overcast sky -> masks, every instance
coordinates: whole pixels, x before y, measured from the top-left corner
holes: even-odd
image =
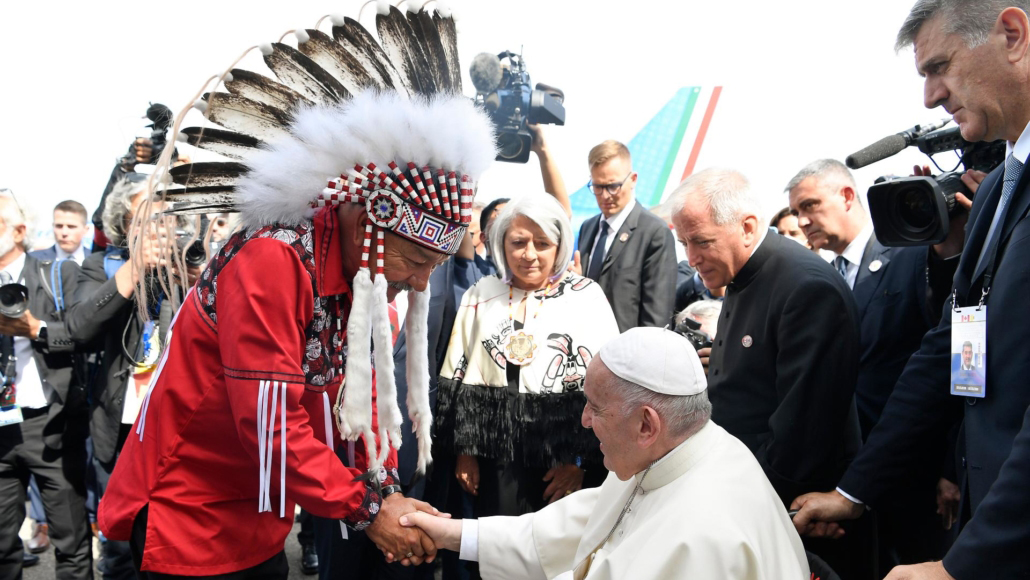
[[[915,73],[911,50],[894,54],[893,39],[910,6],[898,0],[750,2],[673,1],[655,2],[540,0],[451,0],[457,15],[462,64],[466,67],[477,53],[522,49],[533,81],[555,85],[566,91],[567,125],[549,128],[548,137],[571,192],[587,181],[586,153],[592,145],[609,138],[629,141],[681,86],[725,86],[697,164],[698,169],[715,165],[741,169],[767,198],[770,212],[787,204],[783,186],[802,165],[821,157],[840,158],[886,135],[947,115],[923,108],[921,79]],[[313,26],[326,13],[357,14],[362,2],[301,0],[282,2],[242,2],[179,0],[175,2],[4,2],[0,8],[0,52],[3,56],[4,89],[0,92],[0,188],[7,187],[40,214],[40,227],[49,226],[50,207],[71,197],[94,209],[114,163],[134,137],[146,134],[141,118],[149,102],[162,102],[177,111],[190,102],[208,76],[221,72],[248,46],[276,40],[288,29]],[[482,200],[542,188],[535,161],[519,166],[499,164],[480,181]],[[922,155],[909,151],[856,173],[863,189],[882,173],[907,174]],[[374,30],[374,6],[366,8],[361,22]],[[245,61],[263,71],[258,57]],[[183,145],[180,150],[196,157],[193,149]]]

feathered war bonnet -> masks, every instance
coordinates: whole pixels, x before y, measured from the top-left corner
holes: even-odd
[[[343,400],[334,413],[344,439],[364,438],[372,471],[382,466],[391,446],[401,446],[401,420],[394,375],[386,280],[383,274],[383,239],[386,230],[437,252],[455,254],[471,220],[476,180],[496,156],[491,121],[462,94],[454,21],[448,9],[439,5],[434,14],[409,1],[407,13],[380,1],[376,23],[379,42],[354,19],[332,16],[332,36],[316,29],[296,30],[297,49],[281,42],[258,47],[276,80],[235,67],[221,77],[227,92],[208,92],[194,105],[222,129],[191,127],[182,130],[179,139],[234,159],[240,162],[194,163],[169,170],[173,184],[164,193],[176,213],[240,212],[242,226],[252,230],[271,224],[295,225],[310,219],[317,208],[348,203],[364,204],[368,216],[360,268],[352,283],[353,303],[347,328],[348,350]],[[408,410],[419,444],[418,471],[423,473],[431,458],[427,325],[429,288],[422,292],[409,292],[406,318]],[[372,428],[372,341],[374,347],[379,446]]]

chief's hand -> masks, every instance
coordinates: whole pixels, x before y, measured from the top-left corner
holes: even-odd
[[[822,493],[818,492],[801,495],[792,502],[790,509],[800,511],[793,517],[793,522],[799,534],[810,537],[839,538],[843,536],[845,532],[837,522],[844,520],[851,520],[859,518],[864,511],[864,507],[849,500],[836,491]]]
[[[552,503],[582,488],[584,473],[582,469],[574,465],[562,465],[551,468],[545,475],[542,480],[550,482],[544,492],[543,497],[548,503]]]
[[[400,525],[407,527],[416,526],[429,536],[438,548],[450,550],[456,552],[460,550],[462,530],[462,520],[453,520],[448,517],[440,517],[418,512],[414,512],[400,517]]]
[[[884,580],[955,580],[944,568],[941,562],[932,562],[913,565],[895,567]]]
[[[961,493],[959,487],[954,483],[942,477],[937,484],[937,512],[941,517],[941,522],[944,529],[950,530],[957,519]]]
[[[399,522],[400,516],[417,511],[438,515],[440,512],[427,503],[404,497],[398,492],[387,497],[382,503],[375,521],[365,530],[366,534],[387,557],[388,561],[400,560],[403,565],[418,565],[424,562],[433,562],[437,550],[434,543],[427,535],[416,529],[402,527]]]
[[[475,456],[467,455],[458,455],[455,475],[464,490],[473,495],[477,495],[480,477],[478,461]]]
[[[710,359],[711,347],[708,347],[697,350],[697,354],[704,369],[706,376],[708,373],[709,363]]]

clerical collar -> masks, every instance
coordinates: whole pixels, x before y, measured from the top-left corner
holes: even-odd
[[[649,471],[642,472],[635,475],[637,482],[646,472],[646,476],[640,486],[644,492],[649,492],[662,487],[674,481],[685,473],[700,461],[710,450],[717,431],[719,427],[708,421],[699,431],[687,439],[653,464]]]
[[[776,235],[774,236],[764,235],[748,260],[729,284],[727,290],[740,291],[749,284],[752,279],[756,276],[766,261],[773,250],[772,247],[783,242],[783,236]]]

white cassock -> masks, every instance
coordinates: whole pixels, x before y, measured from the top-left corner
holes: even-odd
[[[644,472],[624,483],[612,472],[600,488],[579,491],[535,513],[514,517],[493,517],[463,521],[461,558],[478,560],[483,579],[546,579],[574,577],[592,580],[667,580],[676,578],[734,580],[809,580],[810,573],[803,545],[783,505],[751,452],[722,428],[711,422]],[[617,524],[632,495],[633,501]]]

